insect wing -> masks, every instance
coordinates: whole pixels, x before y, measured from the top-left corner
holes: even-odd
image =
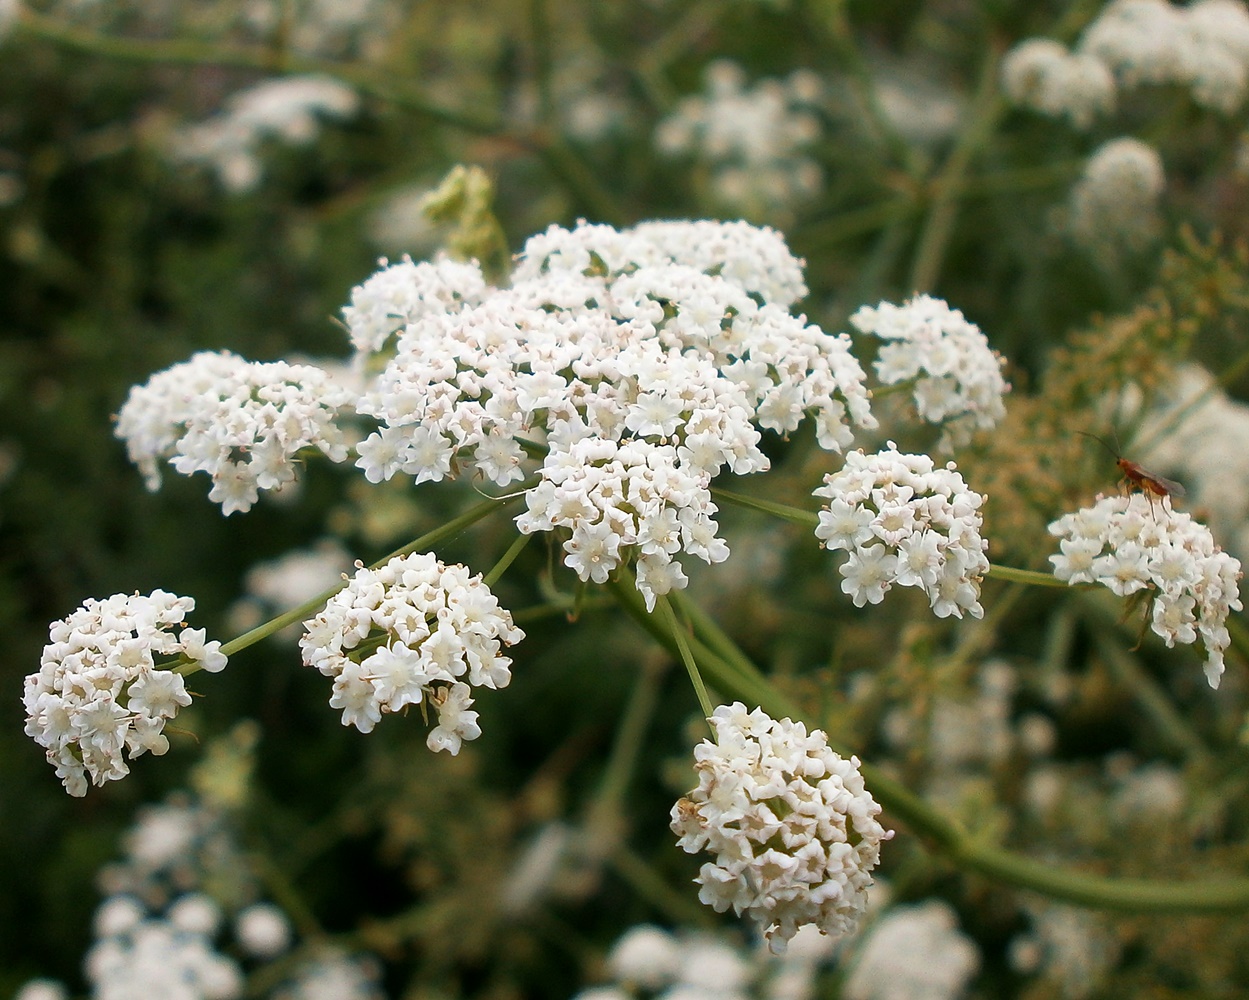
[[[1141,470],[1140,477],[1143,481],[1148,483],[1152,492],[1161,495],[1167,495],[1177,497],[1183,497],[1187,494],[1185,487],[1176,481]]]

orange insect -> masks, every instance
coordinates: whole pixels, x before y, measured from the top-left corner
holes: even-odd
[[[1100,437],[1083,431],[1077,431],[1081,434],[1099,442],[1115,457],[1116,464],[1122,474],[1121,484],[1127,482],[1129,491],[1136,490],[1147,496],[1152,504],[1154,497],[1162,498],[1170,496],[1183,497],[1186,493],[1185,488],[1179,483],[1149,471],[1139,464],[1123,457]]]

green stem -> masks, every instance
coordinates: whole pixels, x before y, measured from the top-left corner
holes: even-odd
[[[302,74],[320,73],[337,77],[360,91],[440,122],[479,134],[496,134],[506,130],[499,118],[486,118],[436,104],[414,90],[397,88],[356,65],[281,53],[269,47],[229,45],[182,39],[161,40],[113,37],[65,25],[61,20],[39,14],[22,5],[19,16],[19,28],[32,36],[64,48],[94,56],[141,63],[195,66],[216,66],[267,72]]]
[[[493,587],[528,544],[533,536],[528,534],[519,534],[517,538],[495,565],[483,578],[483,583],[488,587]]]
[[[1200,913],[1234,912],[1249,909],[1249,879],[1228,877],[1198,881],[1152,880],[1106,877],[1066,870],[978,841],[959,825],[885,773],[865,762],[859,767],[873,794],[891,816],[964,869],[1060,900],[1098,908],[1129,912]],[[801,719],[805,714],[755,669],[746,674],[696,639],[689,644],[702,672],[727,696],[759,705],[772,717]],[[675,651],[675,637],[646,611],[642,598],[624,577],[608,585],[625,611],[668,650]],[[846,750],[830,740],[830,747],[846,756]],[[716,644],[732,643],[723,633]]]
[[[657,605],[689,675],[705,717],[709,719],[714,711],[696,661],[692,653],[686,633],[679,622],[666,595],[660,595],[657,600]]]
[[[994,563],[989,568],[988,574],[1003,580],[1037,586],[1067,589],[1072,586],[1049,573],[1021,569]]]
[[[770,514],[812,530],[818,527],[819,521],[817,514],[803,509],[713,487],[711,492],[714,499],[724,501],[737,506]]]
[[[962,131],[933,186],[934,191],[932,204],[919,239],[909,283],[909,292],[916,293],[930,291],[936,284],[953,231],[958,209],[958,195],[963,186],[963,179],[975,156],[1005,109],[1005,103],[997,92],[999,59],[995,50],[991,49],[983,67],[966,127]]]

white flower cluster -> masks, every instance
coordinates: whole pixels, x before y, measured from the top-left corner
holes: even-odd
[[[1007,97],[1015,104],[1054,118],[1066,117],[1076,129],[1087,130],[1097,117],[1111,112],[1115,104],[1115,79],[1109,68],[1097,57],[1084,53],[1073,53],[1057,41],[1037,38],[1024,41],[1007,54],[1002,63],[1002,81]]]
[[[1242,609],[1237,585],[1242,573],[1239,561],[1216,546],[1209,529],[1186,513],[1174,511],[1167,496],[1158,500],[1142,495],[1100,497],[1094,506],[1064,516],[1049,525],[1049,532],[1060,539],[1060,553],[1050,556],[1055,577],[1070,584],[1100,583],[1122,597],[1151,588],[1154,592],[1151,627],[1168,644],[1201,642],[1207,653],[1205,672],[1211,688],[1217,688],[1224,669],[1224,652],[1231,641],[1225,624],[1229,611]]]
[[[42,746],[70,795],[85,796],[89,777],[96,786],[124,777],[129,771],[122,751],[133,759],[148,751],[159,756],[168,750],[168,739],[161,733],[166,722],[192,701],[181,674],[155,666],[155,657],[182,657],[213,673],[227,665],[218,641],[206,642],[204,629],[183,628],[176,636],[170,629],[183,624],[195,601],[158,590],[149,595],[115,595],[102,601],[91,599],[69,617],[51,624],[39,672],[26,676],[23,700],[27,717],[25,732]]]
[[[354,90],[327,76],[309,75],[287,77],[264,81],[234,95],[229,99],[223,112],[207,121],[180,129],[172,138],[172,155],[176,159],[203,165],[215,171],[222,186],[234,194],[255,189],[264,174],[258,150],[263,140],[272,139],[293,145],[309,143],[316,138],[319,128],[318,116],[343,119],[355,115],[359,102]]]
[[[975,431],[991,429],[1005,416],[1004,396],[1011,388],[1002,376],[1003,358],[991,349],[981,330],[941,299],[922,294],[899,306],[882,301],[877,307],[861,307],[849,320],[862,333],[874,335],[885,341],[874,364],[878,378],[884,386],[914,381],[913,398],[920,419],[942,426],[941,447],[947,449],[967,443]]]
[[[639,557],[639,588],[652,606],[657,596],[684,585],[678,551],[716,563],[728,555],[716,532],[708,489],[711,478],[726,467],[737,475],[766,470],[769,463],[759,447],[762,427],[786,435],[812,415],[819,445],[838,451],[853,441],[852,426],[874,426],[862,369],[851,353],[849,336],[830,336],[787,308],[802,293],[801,267],[776,233],[746,224],[648,223],[622,232],[606,226],[555,227],[527,242],[510,289],[491,289],[476,302],[418,315],[399,334],[397,353],[357,406],[382,426],[359,445],[359,465],[372,483],[403,473],[423,482],[453,477],[466,467],[502,488],[525,477],[526,447],[545,450],[539,483],[517,523],[523,532],[568,528],[567,562],[585,580],[603,581],[619,562]]]
[[[642,223],[624,230],[581,222],[572,230],[556,225],[529,238],[512,274],[515,284],[558,273],[573,275],[599,274],[618,275],[643,267],[679,264],[722,276],[762,302],[788,308],[809,293],[803,277],[803,261],[792,254],[781,234],[772,228],[755,226],[745,222],[655,220]]]
[[[770,79],[748,88],[742,67],[725,59],[710,63],[705,72],[705,95],[687,97],[659,124],[654,141],[661,152],[671,155],[693,154],[711,165],[713,192],[720,202],[752,216],[805,199],[818,192],[824,178],[818,164],[803,151],[819,138],[822,130],[815,108],[823,90],[821,80],[809,71],[797,71],[784,81]]]
[[[1100,256],[1112,258],[1122,251],[1137,252],[1146,248],[1156,239],[1160,226],[1158,204],[1165,187],[1165,178],[1161,156],[1152,146],[1133,138],[1125,137],[1103,143],[1090,157],[1070,196],[1068,228],[1077,242]]]
[[[866,789],[855,757],[847,761],[830,750],[824,733],[786,719],[776,722],[760,709],[749,712],[741,702],[718,707],[710,719],[716,741],[705,740],[694,750],[700,785],[673,806],[671,826],[687,854],[708,849],[716,859],[701,866],[699,899],[721,913],[730,907],[756,921],[774,951],[780,953],[802,925],[810,924],[837,938],[853,930],[864,910],[881,844],[893,835],[876,820],[881,810]]]
[[[1125,89],[1144,84],[1173,84],[1189,88],[1196,104],[1228,114],[1240,108],[1249,92],[1249,12],[1239,0],[1201,0],[1186,7],[1174,6],[1164,0],[1113,0],[1083,33],[1078,48],[1102,60],[1115,74]]]
[[[980,967],[980,954],[973,940],[959,928],[957,913],[943,900],[932,900],[919,904],[891,908],[872,926],[860,948],[844,987],[844,1000],[956,1000],[963,995]]]
[[[330,706],[343,710],[342,723],[369,733],[385,712],[398,712],[410,705],[428,704],[438,712],[438,724],[427,737],[428,748],[458,754],[462,742],[480,735],[470,687],[503,688],[510,682],[510,659],[500,654],[500,645],[512,645],[525,637],[479,576],[471,577],[463,565],[446,565],[430,554],[415,553],[396,557],[376,571],[362,566],[316,618],[304,623],[307,631],[300,641],[304,662],[334,680]]]
[[[463,305],[476,303],[485,294],[487,286],[479,266],[474,262],[465,263],[441,256],[430,262],[415,263],[407,256],[392,265],[384,258],[379,262],[382,268],[362,284],[353,289],[350,303],[342,309],[343,319],[347,326],[358,366],[366,367],[372,356],[394,346],[389,343],[394,334],[427,315],[458,311]]]
[[[1086,29],[1073,51],[1050,39],[1028,39],[1018,45],[1004,58],[1002,76],[1005,93],[1015,103],[1053,117],[1066,116],[1076,128],[1087,129],[1097,115],[1112,111],[1118,86],[1128,90],[1144,85],[1174,85],[1189,89],[1196,104],[1229,115],[1240,108],[1249,94],[1249,12],[1239,0],[1201,0],[1186,7],[1174,6],[1165,0],[1112,0]]]
[[[97,912],[95,922],[97,939],[85,958],[86,977],[92,982],[94,1000],[125,1000],[138,996],[158,996],[172,1000],[235,1000],[243,995],[243,974],[237,963],[216,951],[212,943],[222,917],[218,908],[206,895],[192,894],[184,896],[162,917],[150,917],[136,900],[124,896],[107,899]]]
[[[816,534],[824,548],[847,550],[848,559],[840,568],[843,589],[858,607],[879,603],[892,585],[920,587],[928,595],[933,613],[942,618],[967,612],[978,619],[984,613],[979,601],[980,583],[989,566],[981,533],[983,496],[970,490],[952,462],[939,469],[928,455],[902,454],[890,442],[887,450],[869,455],[859,451],[849,453],[842,471],[825,476],[824,485],[812,493],[830,501],[820,512]]]
[[[144,474],[149,491],[160,488],[159,460],[164,459],[180,474],[207,472],[214,482],[208,498],[221,504],[223,514],[250,510],[261,490],[278,489],[296,478],[296,456],[304,449],[315,447],[336,463],[348,458],[347,444],[334,419],[356,398],[320,368],[283,362],[258,363],[224,352],[204,352],[153,376],[145,385],[133,387],[116,420],[115,435],[126,442],[129,457]]]

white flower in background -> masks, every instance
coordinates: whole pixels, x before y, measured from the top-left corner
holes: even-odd
[[[1087,130],[1096,118],[1112,112],[1115,102],[1115,80],[1110,70],[1100,59],[1085,53],[1073,53],[1060,43],[1049,39],[1027,39],[1008,52],[1002,63],[1002,81],[1007,97],[1014,103],[1053,118],[1066,117],[1076,129]]]
[[[342,722],[369,733],[384,713],[398,712],[410,705],[428,704],[437,711],[438,723],[426,740],[430,749],[458,754],[462,741],[475,739],[480,733],[470,695],[471,687],[504,688],[510,681],[510,659],[500,654],[500,646],[518,643],[524,636],[481,579],[460,565],[446,565],[430,554],[417,553],[396,557],[375,571],[361,566],[343,590],[333,597],[317,617],[305,623],[307,631],[300,642],[304,662],[335,680],[330,705],[343,710]]]
[[[371,955],[351,954],[331,948],[324,948],[313,959],[304,961],[296,967],[288,982],[272,993],[272,1000],[386,1000],[379,983],[383,974],[380,965]]]
[[[354,115],[360,103],[353,89],[330,77],[309,74],[264,81],[230,97],[221,113],[205,122],[183,128],[172,137],[172,155],[177,159],[202,165],[215,171],[222,186],[234,193],[250,191],[258,185],[264,173],[258,149],[266,138],[296,146],[315,140],[320,127],[320,118],[346,119]]]
[[[240,946],[248,955],[263,959],[271,959],[285,952],[291,945],[294,935],[291,923],[285,912],[272,903],[255,903],[240,911],[235,919],[235,936]]]
[[[842,589],[858,607],[879,603],[892,585],[920,587],[929,597],[931,608],[938,617],[961,616],[965,610],[977,619],[984,614],[978,599],[982,577],[988,571],[987,542],[980,536],[983,496],[970,490],[952,462],[938,468],[930,456],[901,454],[890,441],[888,450],[869,455],[859,451],[847,453],[845,466],[838,473],[825,475],[824,485],[812,493],[829,501],[821,511],[815,533],[824,548],[847,551],[849,559],[841,565]]]
[[[643,924],[628,928],[610,949],[605,963],[612,982],[580,991],[574,1000],[632,1000],[640,996],[658,996],[671,1000],[815,1000],[819,974],[838,953],[838,944],[811,924],[804,925],[790,941],[784,953],[779,955],[761,944],[743,944],[736,935],[674,930]]]
[[[1010,389],[1001,372],[1005,360],[991,349],[981,330],[941,299],[922,294],[899,306],[882,301],[876,308],[863,306],[849,320],[861,333],[873,335],[885,341],[873,366],[883,386],[914,382],[913,399],[920,419],[943,426],[941,447],[947,449],[968,443],[974,431],[992,429],[1005,415],[1003,397]]]
[[[98,1000],[121,1000],[132,997],[157,995],[175,1000],[232,1000],[243,995],[243,974],[235,962],[214,950],[212,939],[218,919],[215,905],[200,895],[194,904],[198,911],[176,907],[163,918],[146,916],[143,909],[132,906],[132,901],[115,897],[103,903],[96,919],[97,940],[85,958],[86,975]]]
[[[1154,406],[1144,414],[1135,439],[1145,447],[1140,459],[1149,468],[1181,479],[1188,488],[1192,507],[1210,512],[1209,525],[1217,538],[1243,561],[1249,558],[1249,405],[1228,396],[1211,373],[1197,365],[1189,364],[1180,366],[1162,388]]]
[[[1175,7],[1163,0],[1115,0],[1087,27],[1078,44],[1079,51],[1096,57],[1111,69],[1125,89],[1145,84],[1172,84],[1188,88],[1197,104],[1225,114],[1236,112],[1249,92],[1249,11],[1237,0],[1202,0],[1187,7]]]
[[[921,904],[894,907],[878,919],[866,932],[866,938],[856,950],[844,988],[845,1000],[956,1000],[964,995],[968,985],[979,969],[980,957],[974,941],[959,929],[957,914],[946,902],[932,900]]]
[[[398,8],[387,0],[303,0],[293,8],[278,0],[247,0],[240,14],[252,32],[270,41],[279,30],[285,30],[291,50],[298,53],[319,56],[352,54],[364,62],[383,57],[388,45],[393,42],[393,33],[399,13]]]
[[[54,980],[43,978],[28,981],[20,987],[12,1000],[69,1000],[69,993],[64,984]]]
[[[1148,247],[1158,236],[1160,224],[1158,204],[1165,187],[1165,177],[1161,158],[1154,148],[1134,138],[1119,138],[1105,143],[1094,151],[1070,195],[1068,228],[1076,241],[1094,253],[1115,257],[1121,252],[1138,252]]]
[[[431,262],[415,263],[407,256],[392,265],[384,258],[380,261],[381,269],[362,284],[353,289],[350,303],[342,309],[343,319],[347,326],[358,366],[365,366],[373,356],[389,348],[393,352],[392,335],[426,315],[454,313],[465,305],[479,301],[488,288],[479,266],[474,262],[464,263],[440,256]]]
[[[1,44],[16,22],[20,14],[21,0],[0,0],[0,42]]]
[[[229,612],[229,619],[234,631],[241,634],[259,625],[272,615],[286,612],[339,585],[344,575],[352,568],[353,559],[337,540],[326,538],[309,548],[291,551],[275,559],[256,564],[245,575],[243,583],[245,595],[232,605]],[[297,623],[277,633],[275,637],[297,641],[302,628]]]
[[[672,982],[681,966],[682,948],[673,934],[654,925],[636,925],[628,930],[613,946],[607,958],[607,967],[618,982],[649,990],[657,990]]]
[[[763,429],[788,435],[810,416],[820,446],[837,451],[852,443],[854,427],[874,426],[863,371],[850,352],[850,337],[829,335],[787,308],[804,290],[800,266],[776,233],[738,223],[646,223],[629,230],[583,225],[572,231],[553,227],[525,244],[511,289],[488,289],[470,305],[457,298],[440,311],[404,292],[377,297],[387,306],[359,310],[360,325],[384,337],[406,311],[395,355],[357,405],[380,426],[359,445],[359,466],[373,483],[401,474],[435,482],[470,471],[503,488],[537,469],[539,480],[518,523],[522,531],[569,530],[565,562],[584,579],[602,583],[618,565],[637,560],[639,588],[652,606],[656,597],[687,583],[676,554],[683,552],[715,564],[727,556],[707,493],[709,480],[725,467],[740,476],[769,468],[760,444]]]
[[[692,155],[710,164],[713,190],[719,202],[754,216],[806,199],[817,193],[824,181],[819,165],[805,151],[820,138],[822,127],[815,111],[824,86],[812,72],[800,69],[785,80],[766,80],[747,88],[744,70],[726,59],[710,63],[705,72],[705,94],[684,98],[656,130],[655,143],[660,152],[670,155]]]
[[[204,630],[182,627],[178,635],[172,631],[194,607],[194,601],[158,590],[147,596],[115,595],[102,601],[91,599],[69,617],[51,624],[39,672],[26,676],[23,700],[27,716],[25,732],[44,748],[69,794],[84,796],[89,780],[97,785],[124,777],[129,771],[122,752],[133,759],[148,751],[160,756],[170,747],[162,731],[166,721],[192,702],[181,674],[155,666],[155,659],[184,656],[206,670],[217,672],[227,664],[218,642],[205,642]]]
[[[717,737],[694,748],[700,785],[673,806],[671,826],[686,853],[711,852],[716,859],[701,866],[699,899],[721,913],[729,908],[754,920],[778,953],[803,925],[811,924],[836,938],[853,930],[864,911],[881,843],[893,835],[876,820],[881,810],[864,786],[856,758],[844,760],[828,748],[825,734],[786,719],[776,722],[759,709],[749,713],[741,702],[717,708],[710,720]]]
[[[1050,524],[1048,532],[1060,539],[1060,553],[1050,557],[1055,577],[1070,584],[1100,583],[1122,597],[1147,589],[1153,590],[1151,628],[1170,646],[1201,642],[1207,654],[1205,672],[1211,688],[1217,688],[1224,669],[1224,652],[1231,642],[1225,622],[1230,611],[1242,608],[1237,586],[1242,573],[1239,561],[1216,546],[1209,529],[1186,513],[1174,511],[1167,496],[1160,499],[1136,495],[1100,497],[1094,506],[1066,515]]]
[[[143,471],[148,489],[155,491],[161,483],[158,461],[165,458],[178,473],[208,472],[214,483],[208,499],[221,504],[223,514],[249,510],[263,490],[279,489],[296,478],[297,457],[305,449],[315,448],[337,463],[349,457],[345,438],[334,420],[356,398],[317,367],[280,362],[258,363],[224,352],[204,352],[153,376],[145,385],[133,387],[116,420],[115,435],[126,442],[129,458]]]
[[[381,252],[388,255],[401,255],[417,259],[434,254],[439,245],[444,227],[430,218],[426,212],[428,197],[435,189],[434,182],[422,184],[408,184],[393,189],[384,195],[379,205],[368,214],[365,229],[368,240]]]
[[[1118,936],[1099,914],[1082,908],[1025,899],[1023,906],[1031,921],[1031,930],[1012,939],[1008,948],[1008,961],[1016,973],[1036,976],[1057,985],[1062,997],[1077,1000],[1101,992],[1106,976],[1118,963],[1122,953],[1122,945]]]

